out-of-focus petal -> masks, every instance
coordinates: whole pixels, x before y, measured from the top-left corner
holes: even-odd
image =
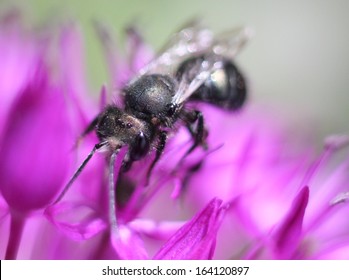
[[[49,207],[45,210],[45,214],[49,220],[61,230],[65,234],[69,237],[76,240],[84,240],[89,239],[106,229],[107,223],[102,219],[100,214],[93,208],[85,204],[76,203],[68,202],[63,202]]]
[[[295,198],[290,209],[285,217],[274,233],[273,238],[275,246],[276,254],[279,255],[279,258],[290,258],[295,250],[299,244],[301,238],[303,221],[306,208],[308,204],[309,196],[309,187],[304,187]]]
[[[128,51],[130,59],[130,67],[133,72],[134,73],[138,73],[138,71],[142,69],[147,63],[149,63],[154,56],[154,54],[152,50],[144,41],[141,35],[138,31],[136,27],[132,26],[127,29],[128,49]]]
[[[123,88],[125,84],[129,79],[131,77],[131,73],[129,67],[121,55],[115,42],[108,28],[104,25],[99,22],[95,22],[95,26],[98,37],[99,36],[104,52],[106,62],[109,68],[109,75],[110,73],[113,86],[119,89]],[[115,102],[118,104],[122,104],[121,96],[114,96]]]
[[[135,231],[143,234],[152,238],[162,240],[166,240],[170,238],[179,228],[183,226],[184,222],[170,221],[165,221],[157,222],[153,220],[147,219],[148,220],[142,219],[136,219],[134,220],[128,224],[130,228],[131,228]]]
[[[131,260],[144,259],[148,259],[148,255],[145,249],[142,239],[136,233],[126,226],[122,225],[118,227],[117,231],[112,231],[111,235],[111,239],[112,245],[114,249],[120,258],[120,259]]]
[[[330,246],[330,248],[319,253],[315,256],[316,259],[327,260],[337,260],[341,259],[344,260],[348,260],[349,258],[349,241],[347,238],[347,240],[340,242],[338,242],[338,244]]]
[[[39,56],[41,45],[25,31],[23,29],[18,22],[18,18],[11,18],[8,22],[1,21],[2,24],[0,28],[0,59],[1,63],[0,72],[0,95],[1,99],[0,110],[0,143],[3,136],[3,130],[5,125],[8,120],[8,114],[16,100],[30,81],[32,83],[39,66],[40,68],[41,61]]]
[[[34,210],[45,206],[53,199],[62,184],[69,165],[67,161],[67,156],[71,147],[72,138],[64,100],[60,92],[53,88],[48,88],[41,83],[32,86],[28,86],[25,93],[13,109],[10,115],[5,132],[5,137],[0,148],[1,157],[4,162],[0,168],[0,173],[1,191],[10,207],[22,211]]]
[[[80,133],[97,114],[98,107],[93,105],[88,95],[89,92],[85,75],[84,52],[82,34],[76,25],[71,24],[63,27],[60,36],[60,46],[58,58],[58,63],[60,67],[60,71],[59,72],[64,93],[71,99],[74,109],[70,113],[75,115],[74,117],[79,121],[80,127],[76,128]]]

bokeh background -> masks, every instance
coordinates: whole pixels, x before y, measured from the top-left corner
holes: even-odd
[[[19,7],[29,20],[35,24],[50,21],[76,20],[80,25],[85,37],[87,68],[91,89],[97,93],[100,87],[107,79],[107,72],[100,45],[92,25],[95,19],[113,28],[116,36],[122,41],[122,29],[130,23],[138,23],[146,39],[155,49],[159,49],[171,33],[189,19],[199,16],[215,31],[222,31],[238,25],[246,25],[252,27],[255,32],[254,38],[238,57],[237,61],[249,78],[252,99],[282,115],[286,115],[291,119],[295,128],[306,129],[315,135],[319,142],[325,135],[335,133],[348,133],[349,107],[349,31],[349,0],[321,0],[315,1],[298,0],[288,1],[266,0],[206,0],[202,1],[174,0],[117,1],[105,0],[93,1],[71,0],[67,1],[51,0],[10,1],[2,0],[0,4],[1,13],[12,7]]]

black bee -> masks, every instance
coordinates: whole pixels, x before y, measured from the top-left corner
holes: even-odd
[[[113,185],[115,157],[123,146],[127,146],[128,150],[123,160],[122,172],[125,172],[131,168],[132,163],[145,157],[155,149],[155,156],[147,171],[148,178],[164,150],[168,136],[168,132],[172,130],[178,122],[186,126],[193,139],[192,145],[185,154],[186,156],[199,146],[205,147],[205,139],[207,135],[205,128],[203,115],[200,111],[189,109],[186,105],[192,102],[205,102],[224,109],[233,111],[238,109],[243,105],[246,98],[246,85],[244,77],[233,62],[235,56],[249,38],[248,29],[240,28],[215,37],[210,30],[195,22],[186,26],[172,37],[162,52],[152,61],[142,69],[134,79],[129,82],[123,90],[124,108],[122,109],[114,105],[107,106],[91,123],[87,128],[84,135],[94,130],[100,140],[80,166],[66,186],[63,192],[54,203],[58,202],[89,161],[95,152],[103,148],[110,152],[109,175],[109,182]]]

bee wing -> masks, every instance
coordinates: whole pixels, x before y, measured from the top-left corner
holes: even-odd
[[[181,104],[187,100],[209,77],[214,71],[223,67],[222,56],[229,59],[233,60],[246,43],[252,37],[252,30],[249,28],[243,27],[245,28],[237,28],[219,35],[213,38],[208,46],[205,50],[205,58],[203,62],[199,60],[194,64],[190,70],[190,73],[185,73],[181,78],[177,91],[172,100],[172,103],[177,104]]]
[[[222,33],[215,37],[212,43],[211,48],[213,53],[217,55],[223,56],[229,59],[233,60],[236,56],[250,39],[254,35],[254,31],[249,27],[239,27],[223,33]]]
[[[156,58],[147,65],[140,71],[139,75],[159,73],[166,74],[172,74],[178,64],[191,56],[204,52],[212,46],[214,37],[212,32],[207,28],[202,25],[200,21],[194,20],[185,25],[183,28],[172,36],[159,53]]]

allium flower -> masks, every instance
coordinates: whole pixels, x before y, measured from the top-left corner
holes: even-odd
[[[55,77],[48,63],[52,39],[45,34],[35,34],[29,30],[25,30],[17,15],[11,15],[2,22],[0,29],[1,69],[0,85],[1,103],[0,152],[3,163],[0,167],[0,188],[3,198],[6,202],[11,222],[9,233],[2,238],[3,243],[8,238],[5,258],[15,258],[19,247],[25,222],[39,211],[49,205],[61,188],[66,176],[70,171],[74,157],[71,151],[76,135],[75,130],[84,128],[83,113],[80,103],[75,104],[79,98],[78,87],[78,82],[72,88],[72,76],[69,80],[62,77]],[[65,72],[69,74],[69,70],[77,70],[75,61],[71,61]],[[67,32],[63,32],[62,40],[68,36]]]
[[[348,141],[346,137],[328,138],[324,152],[318,157],[314,156],[313,148],[304,141],[299,145],[289,143],[293,140],[281,127],[287,122],[276,122],[274,117],[251,102],[245,110],[233,115],[222,110],[201,104],[197,105],[204,114],[208,132],[208,150],[197,149],[182,161],[183,156],[191,144],[191,135],[184,129],[175,130],[146,185],[146,171],[154,156],[154,152],[134,164],[128,173],[120,172],[127,147],[122,148],[117,156],[99,153],[95,154],[69,189],[64,190],[65,184],[98,141],[93,134],[80,139],[81,134],[100,109],[104,109],[109,90],[102,86],[100,107],[91,105],[84,77],[82,42],[78,29],[70,25],[60,29],[59,46],[54,45],[56,34],[39,34],[23,29],[17,17],[3,21],[0,30],[0,94],[1,98],[0,125],[0,151],[2,162],[0,166],[0,250],[3,258],[42,259],[258,259],[298,259],[349,258],[349,222],[346,216],[348,193],[348,160],[333,164],[336,154],[341,155]],[[128,29],[128,46],[126,54],[122,55],[106,29],[98,24],[97,29],[103,45],[111,78],[114,103],[121,104],[120,90],[133,75],[152,58],[152,52],[134,28]],[[107,177],[112,167],[117,178]]]

